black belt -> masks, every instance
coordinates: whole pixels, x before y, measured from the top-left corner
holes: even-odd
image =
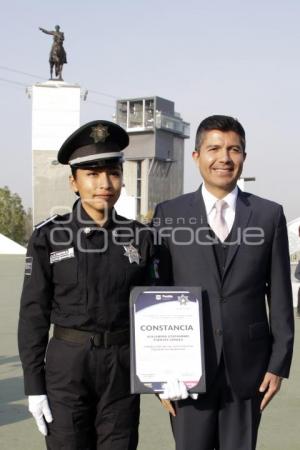
[[[54,329],[53,336],[57,339],[63,340],[74,343],[80,343],[84,344],[89,340],[93,346],[98,347],[102,347],[106,348],[110,346],[116,345],[120,345],[129,344],[129,330],[111,331],[107,331],[100,333],[95,334],[91,332],[81,330],[66,328],[56,325],[54,325]]]

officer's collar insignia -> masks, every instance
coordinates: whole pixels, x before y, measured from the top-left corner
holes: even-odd
[[[181,294],[183,295],[178,296],[178,300],[181,305],[184,305],[188,303],[189,301],[189,300],[188,296]]]
[[[108,132],[108,127],[101,124],[98,125],[92,128],[92,132],[90,135],[90,136],[94,141],[95,144],[99,142],[103,143],[110,134]]]
[[[138,250],[131,244],[129,245],[124,245],[123,247],[125,251],[124,256],[128,257],[130,264],[134,262],[137,264],[139,264],[140,260],[140,256]]]

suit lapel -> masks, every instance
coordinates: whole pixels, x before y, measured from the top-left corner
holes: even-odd
[[[235,219],[232,230],[231,242],[228,251],[226,263],[225,268],[223,275],[223,280],[226,275],[230,266],[233,261],[242,242],[243,238],[243,230],[247,227],[252,211],[248,201],[247,196],[243,192],[239,190],[237,199]]]

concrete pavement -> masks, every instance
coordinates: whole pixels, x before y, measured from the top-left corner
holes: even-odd
[[[18,316],[19,300],[23,275],[24,257],[8,256],[0,256],[0,450],[41,450],[45,448],[43,440],[28,412],[23,391],[22,373],[17,350],[16,331]],[[300,319],[296,319],[296,338],[295,355],[290,380],[284,382],[281,391],[264,413],[259,438],[258,450],[299,450],[300,434],[298,430],[300,415],[300,340],[299,336],[300,324]],[[142,406],[139,450],[170,450],[175,448],[169,425],[169,419],[154,396],[146,395],[142,397]]]

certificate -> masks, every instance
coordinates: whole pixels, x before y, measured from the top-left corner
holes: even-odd
[[[184,382],[189,392],[205,392],[205,373],[203,339],[202,298],[200,287],[136,287],[132,290],[130,300],[131,346],[131,393],[145,393],[162,392],[164,383],[175,378]]]

